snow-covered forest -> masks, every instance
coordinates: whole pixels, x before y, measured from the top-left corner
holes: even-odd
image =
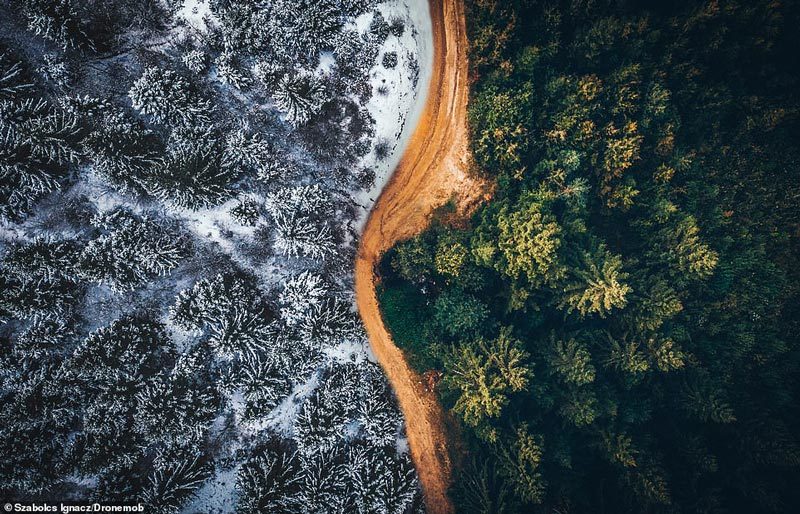
[[[403,434],[402,418],[379,366],[371,361],[365,335],[352,302],[352,264],[360,227],[391,166],[424,80],[420,64],[427,44],[415,18],[427,3],[414,0],[65,0],[0,0],[0,417],[0,496],[21,501],[54,500],[142,503],[152,512],[221,513],[422,513],[421,495]]]

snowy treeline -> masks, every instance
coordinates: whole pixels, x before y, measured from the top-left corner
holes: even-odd
[[[373,95],[409,94],[413,91],[376,91],[370,77],[378,68],[416,76],[412,31],[401,1],[341,0],[23,0],[0,4],[0,411],[0,493],[7,498],[146,503],[153,512],[328,512],[403,513],[423,511],[416,476],[403,442],[402,417],[378,365],[370,362],[364,332],[354,310],[351,291],[357,197],[372,186],[375,174],[371,167],[386,151],[367,106]],[[403,60],[386,44],[409,47]]]

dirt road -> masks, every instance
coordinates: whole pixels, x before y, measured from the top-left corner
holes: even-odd
[[[466,210],[484,195],[484,185],[466,177],[469,150],[466,118],[468,97],[468,71],[466,30],[462,0],[430,0],[434,45],[433,69],[428,97],[420,121],[396,170],[375,204],[363,232],[355,268],[355,283],[357,304],[370,340],[371,347],[393,387],[404,415],[411,455],[419,475],[429,514],[451,514],[454,508],[447,495],[451,468],[445,444],[443,414],[434,394],[423,390],[420,376],[411,369],[402,353],[394,344],[382,320],[375,293],[376,280],[375,267],[382,254],[398,241],[408,238],[424,230],[434,209],[454,197],[460,208]]]

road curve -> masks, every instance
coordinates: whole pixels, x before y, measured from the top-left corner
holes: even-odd
[[[451,466],[445,444],[443,413],[435,395],[423,389],[419,375],[410,368],[403,354],[394,344],[383,322],[376,297],[375,287],[377,282],[376,267],[382,254],[398,241],[409,238],[425,229],[434,209],[455,197],[459,206],[465,209],[480,199],[485,188],[465,174],[469,155],[467,122],[468,84],[467,42],[463,0],[429,0],[433,34],[433,63],[429,93],[420,120],[392,177],[380,195],[368,219],[361,237],[355,268],[355,287],[357,304],[374,353],[396,394],[405,419],[410,452],[419,476],[428,514],[451,514],[454,510],[447,493],[451,477]]]

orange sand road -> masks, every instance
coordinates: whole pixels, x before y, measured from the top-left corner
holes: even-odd
[[[483,197],[485,186],[464,175],[469,159],[467,121],[468,85],[467,38],[462,0],[430,0],[434,47],[433,68],[428,97],[420,121],[391,179],[380,195],[370,215],[362,235],[355,268],[355,286],[357,303],[374,353],[393,387],[404,415],[411,456],[417,469],[429,514],[451,514],[454,508],[447,495],[451,469],[445,442],[443,414],[435,395],[423,389],[420,376],[410,368],[403,354],[394,344],[383,322],[375,294],[376,277],[375,268],[381,255],[398,241],[411,237],[426,228],[432,211],[452,198],[456,199],[460,209],[465,210]]]

